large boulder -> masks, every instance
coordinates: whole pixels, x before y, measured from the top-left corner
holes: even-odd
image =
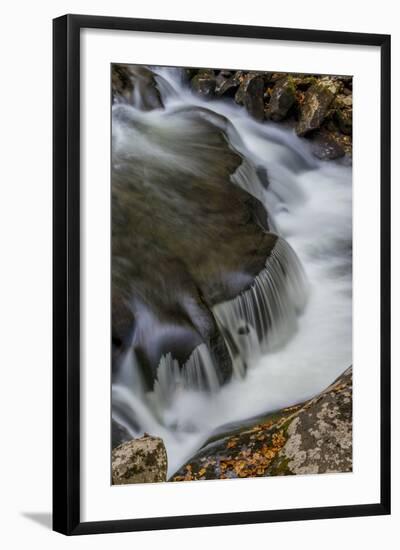
[[[285,444],[276,456],[268,470],[268,475],[316,474],[321,473],[343,473],[352,471],[352,369],[350,368],[322,393],[304,405],[285,426]]]
[[[264,79],[262,74],[249,72],[241,77],[241,83],[235,95],[235,101],[240,104],[244,105],[250,116],[259,121],[264,120]]]
[[[112,450],[112,484],[115,485],[139,483],[149,483],[162,482],[167,480],[167,453],[162,439],[145,434],[142,438],[132,440],[122,444]]]
[[[276,122],[282,120],[287,116],[288,112],[295,102],[296,98],[296,88],[294,80],[291,76],[285,76],[276,82],[273,88],[268,106],[266,110],[266,117]]]
[[[207,110],[194,107],[172,111],[160,111],[156,117],[147,117],[122,105],[114,109],[112,180],[112,315],[114,372],[116,371],[128,347],[133,346],[135,358],[142,369],[147,387],[152,388],[161,358],[169,354],[184,366],[195,349],[204,344],[210,352],[222,383],[231,376],[232,361],[223,338],[218,330],[212,310],[213,306],[231,299],[250,287],[265,265],[265,261],[274,247],[277,237],[268,231],[267,215],[261,203],[231,179],[243,162],[242,156],[229,144],[227,133],[228,121]]]
[[[350,472],[352,468],[352,368],[349,368],[331,385],[315,397],[303,403],[277,411],[255,422],[249,422],[246,427],[229,432],[208,441],[199,452],[172,476],[172,481],[180,481],[204,479],[217,479],[339,472]]]
[[[300,113],[299,120],[296,127],[296,131],[298,135],[303,136],[311,131],[319,128],[327,115],[330,107],[336,95],[340,90],[342,85],[340,81],[331,79],[321,79],[314,83],[305,93],[304,99],[299,108]]]

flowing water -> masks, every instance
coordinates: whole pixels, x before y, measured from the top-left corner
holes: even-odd
[[[135,437],[145,432],[162,437],[167,448],[170,476],[195,453],[213,432],[222,426],[242,421],[304,400],[321,391],[352,363],[352,193],[351,168],[339,162],[320,162],[312,156],[307,141],[298,138],[293,131],[272,123],[257,123],[231,100],[205,101],[189,91],[178,69],[156,68],[157,80],[167,114],[179,108],[203,107],[218,126],[222,114],[230,123],[225,130],[230,142],[245,160],[231,179],[262,201],[270,216],[270,224],[278,235],[282,236],[251,288],[233,300],[213,307],[213,313],[224,338],[233,357],[234,375],[228,383],[221,385],[207,347],[203,344],[197,347],[183,369],[170,353],[161,358],[153,391],[146,391],[134,353],[130,350],[126,355],[112,388],[113,417]],[[141,120],[160,125],[160,110],[140,114]],[[118,122],[118,105],[113,114],[113,134],[123,131]],[[156,154],[172,161],[170,151],[160,150]],[[136,145],[145,151],[146,143],[138,140]],[[268,174],[269,185],[263,184],[263,174]],[[175,162],[182,162],[177,151]]]

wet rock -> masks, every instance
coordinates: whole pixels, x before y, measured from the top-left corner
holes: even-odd
[[[312,147],[311,145],[313,155],[321,160],[332,160],[340,158],[345,155],[345,150],[338,140],[333,137],[330,133],[323,131],[318,131],[313,134],[311,139]]]
[[[258,177],[264,189],[268,189],[268,188],[270,184],[267,169],[263,166],[259,165],[261,166],[257,166],[256,171]]]
[[[277,82],[288,75],[288,73],[272,72],[274,73],[268,72],[270,73],[264,73],[265,77],[266,83],[274,85]]]
[[[350,472],[352,468],[352,369],[349,368],[332,384],[317,396],[305,402],[277,411],[255,421],[249,421],[240,427],[228,429],[208,441],[199,452],[171,477],[171,481],[183,481],[205,479],[219,479],[336,472]]]
[[[112,93],[113,103],[124,102],[131,104],[140,109],[147,111],[164,107],[161,98],[156,82],[154,73],[150,69],[141,66],[118,64],[112,64]]]
[[[286,440],[283,435],[283,430],[278,426],[293,413],[294,407],[284,411],[280,411],[276,414],[273,413],[257,421],[242,423],[242,427],[232,430],[222,430],[222,434],[208,441],[201,450],[171,477],[170,481],[186,481],[206,479],[228,479],[250,477],[262,477],[267,475],[267,468],[284,444]]]
[[[217,89],[225,82],[235,74],[230,70],[226,70],[224,69],[219,71],[216,77],[216,83]]]
[[[235,95],[235,101],[240,104],[244,105],[249,114],[256,120],[261,121],[264,119],[264,80],[263,76],[257,73],[246,73],[241,79],[240,85]]]
[[[132,437],[126,428],[119,424],[116,420],[112,419],[112,447],[113,449],[118,446],[132,439]]]
[[[142,438],[129,441],[118,446],[112,452],[112,484],[115,485],[139,483],[153,483],[166,481],[167,477],[167,453],[163,442],[161,438],[144,435]]]
[[[273,89],[268,106],[266,110],[266,117],[274,121],[279,121],[283,120],[294,103],[296,98],[296,87],[293,79],[291,76],[287,76],[277,81]]]
[[[335,99],[334,103],[334,107],[340,109],[348,109],[352,108],[352,104],[353,104],[352,100],[352,96],[348,94],[338,94]]]
[[[217,78],[216,95],[219,96],[234,97],[240,85],[241,80],[240,79],[242,72],[238,71],[233,74],[230,72],[225,71],[221,71]]]
[[[335,118],[341,132],[347,135],[351,135],[352,131],[352,95],[340,94],[334,100],[333,107],[335,110]]]
[[[134,316],[127,297],[125,300],[123,297],[113,293],[112,300],[112,365],[113,373],[115,373],[116,367],[129,347],[132,343],[134,324]]]
[[[353,77],[351,76],[337,76],[338,80],[340,80],[347,89],[352,90]]]
[[[313,76],[297,75],[293,75],[293,78],[296,84],[296,88],[301,91],[307,91],[311,86],[317,82],[317,78]]]
[[[131,77],[129,65],[121,65],[113,64],[111,69],[112,77],[112,95],[113,103],[119,100],[124,100],[128,102],[130,101],[133,93],[133,83]]]
[[[351,135],[352,131],[352,110],[350,109],[346,109],[344,110],[340,110],[336,112],[336,118],[340,129],[344,134]]]
[[[185,80],[190,81],[197,73],[199,69],[195,68],[184,68],[183,71],[185,79]]]
[[[209,98],[213,97],[215,92],[216,86],[216,80],[214,71],[210,69],[202,69],[192,78],[191,82],[191,86],[194,91],[200,95],[205,98]]]
[[[310,87],[305,94],[303,102],[299,107],[299,120],[296,126],[296,131],[298,135],[302,136],[313,130],[318,129],[324,120],[335,97],[341,87],[341,82],[331,79],[321,79]]]

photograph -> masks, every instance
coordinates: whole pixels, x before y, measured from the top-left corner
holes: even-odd
[[[2,266],[2,419],[2,548],[53,550],[110,550],[110,545],[152,550],[242,550],[257,542],[284,550],[336,550],[340,547],[393,550],[393,540],[400,539],[400,496],[396,465],[400,460],[400,399],[392,399],[400,377],[400,337],[400,296],[395,283],[400,280],[400,184],[400,154],[400,124],[391,124],[400,108],[400,57],[400,26],[389,1],[360,10],[360,4],[338,1],[330,11],[318,1],[249,5],[225,1],[132,3],[124,1],[26,2],[5,3],[3,33],[3,91]],[[16,87],[17,67],[24,71]]]
[[[114,63],[110,64],[111,112],[111,416],[111,478],[114,485],[352,472],[352,75],[308,74],[231,69],[158,66]]]

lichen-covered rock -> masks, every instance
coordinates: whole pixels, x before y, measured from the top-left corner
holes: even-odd
[[[293,79],[291,76],[287,76],[277,81],[273,89],[269,103],[266,112],[266,117],[276,122],[283,120],[294,103],[296,98],[296,87]]]
[[[339,80],[321,79],[310,87],[305,94],[303,102],[299,107],[300,117],[296,127],[296,131],[298,135],[302,136],[313,130],[318,129],[324,120],[333,101],[340,89],[342,85]]]
[[[167,475],[167,453],[163,442],[161,438],[149,436],[145,434],[142,438],[132,440],[120,445],[112,451],[112,481],[113,485],[140,483],[150,483],[166,481]]]
[[[264,119],[264,80],[263,76],[257,73],[248,73],[241,78],[240,86],[235,95],[235,101],[240,104],[244,105],[249,114],[256,120],[261,121]]]
[[[352,472],[352,369],[350,368],[338,378],[334,383],[318,396],[306,403],[302,408],[287,425],[285,429],[287,439],[285,444],[279,452],[268,470],[268,475],[312,474],[336,472]]]
[[[206,479],[225,479],[313,473],[348,472],[352,470],[352,371],[350,367],[330,386],[316,397],[303,403],[274,412],[259,420],[226,432],[209,440],[199,452],[172,476],[171,481],[182,481]]]

